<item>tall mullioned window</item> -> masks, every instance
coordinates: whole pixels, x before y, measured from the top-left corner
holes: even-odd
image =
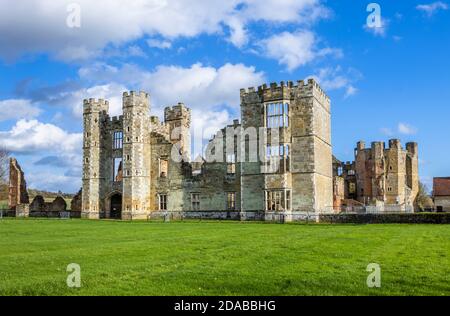
[[[289,127],[289,103],[270,103],[266,105],[266,128],[274,128]]]
[[[289,211],[291,208],[291,191],[289,190],[276,190],[274,191],[266,191],[265,194],[266,210],[269,211]]]
[[[231,155],[227,155],[227,174],[229,174],[231,175],[236,173],[236,158],[235,154],[229,154]]]
[[[192,193],[194,194],[191,194],[191,198],[192,210],[196,211],[200,210],[200,194],[196,193]]]
[[[113,149],[122,149],[123,147],[123,132],[119,131],[118,132],[114,132],[113,137]]]
[[[230,210],[235,210],[236,208],[236,193],[234,192],[228,192],[227,195],[227,209]]]
[[[167,209],[167,194],[159,194],[159,210],[162,211],[166,211]]]
[[[267,145],[266,149],[266,153],[268,161],[266,172],[269,173],[283,173],[290,172],[290,148],[289,144],[281,144],[279,145]]]

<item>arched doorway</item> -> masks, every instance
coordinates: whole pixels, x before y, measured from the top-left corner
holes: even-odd
[[[110,205],[110,218],[115,219],[121,219],[122,205],[122,195],[118,193],[111,196]]]

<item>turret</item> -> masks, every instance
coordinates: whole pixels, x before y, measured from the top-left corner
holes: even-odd
[[[132,91],[123,93],[123,191],[122,214],[122,219],[137,219],[146,218],[150,208],[150,168],[151,158],[150,135],[150,119],[149,115],[150,109],[149,95],[144,92],[136,92]]]
[[[178,104],[172,107],[166,107],[164,112],[165,124],[169,127],[169,131],[170,139],[175,146],[179,146],[179,150],[181,155],[183,156],[184,160],[190,160],[191,144],[190,128],[191,120],[191,110],[182,103],[178,103]]]
[[[102,157],[102,149],[104,140],[102,136],[102,127],[108,116],[109,102],[102,99],[97,100],[93,99],[86,99],[83,103],[83,128],[84,132],[83,139],[83,178],[82,211],[82,217],[87,218],[99,218],[99,214],[103,207],[103,203],[100,197],[101,183],[104,178],[103,170],[101,165]]]

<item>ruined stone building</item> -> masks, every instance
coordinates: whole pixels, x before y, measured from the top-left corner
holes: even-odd
[[[217,134],[211,141],[203,160],[190,162],[190,138],[191,110],[183,104],[165,108],[163,122],[151,115],[149,95],[143,92],[123,93],[123,115],[110,118],[108,101],[91,99],[84,101],[84,126],[82,216],[86,218],[104,218],[145,219],[154,211],[234,211],[243,213],[250,212],[279,212],[304,211],[320,213],[332,211],[333,199],[331,130],[330,100],[314,80],[267,85],[240,91],[242,123],[236,120]]]
[[[359,205],[398,206],[400,210],[404,210],[408,207],[410,208],[414,206],[419,190],[418,153],[418,147],[417,143],[406,143],[406,149],[402,148],[400,141],[396,139],[391,139],[387,148],[384,142],[373,142],[369,148],[366,148],[364,142],[358,142],[355,152],[355,161],[343,163],[334,158],[333,162],[334,178],[334,205],[336,210],[343,205]]]
[[[8,203],[9,209],[14,211],[21,216],[27,216],[29,211],[28,212],[29,195],[28,197],[27,187],[23,171],[15,158],[10,158],[9,171],[9,188]]]
[[[318,214],[338,212],[349,207],[362,207],[365,211],[374,206],[376,211],[407,211],[415,204],[419,188],[418,163],[418,144],[409,142],[403,150],[399,140],[390,140],[388,147],[382,142],[373,142],[368,149],[363,142],[359,142],[355,150],[355,161],[343,163],[332,155],[330,100],[316,82],[311,80],[281,83],[240,90],[241,110],[241,121],[237,120],[217,132],[210,141],[203,156],[191,162],[191,110],[182,103],[165,108],[162,123],[157,116],[151,116],[149,94],[142,92],[124,92],[123,97],[123,116],[109,117],[109,101],[92,99],[84,100],[83,174],[82,188],[71,202],[71,213],[86,218],[148,219],[151,215],[166,211],[199,214],[226,213],[228,218],[241,219],[253,218],[271,220],[280,213],[288,220],[293,220],[293,214]],[[16,216],[57,216],[66,210],[67,204],[61,196],[51,202],[46,202],[42,196],[37,196],[29,203],[24,175],[16,160],[11,158],[9,199],[10,209],[15,211]],[[446,192],[435,189],[435,198],[442,200],[438,193]]]

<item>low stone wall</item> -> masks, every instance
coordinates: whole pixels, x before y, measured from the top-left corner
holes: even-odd
[[[343,223],[366,224],[386,224],[390,223],[411,224],[450,224],[450,213],[415,213],[413,214],[351,214],[329,215],[320,215],[318,220],[322,223],[337,223],[335,224]]]
[[[35,218],[81,218],[81,212],[59,212],[55,211],[41,212],[32,212],[34,211],[30,212],[30,217]]]
[[[185,219],[214,220],[241,220],[241,213],[237,211],[232,211],[228,212],[224,211],[223,212],[215,211],[187,211],[185,212],[152,212],[149,216],[148,220],[181,220]],[[252,216],[255,217],[255,215]]]

